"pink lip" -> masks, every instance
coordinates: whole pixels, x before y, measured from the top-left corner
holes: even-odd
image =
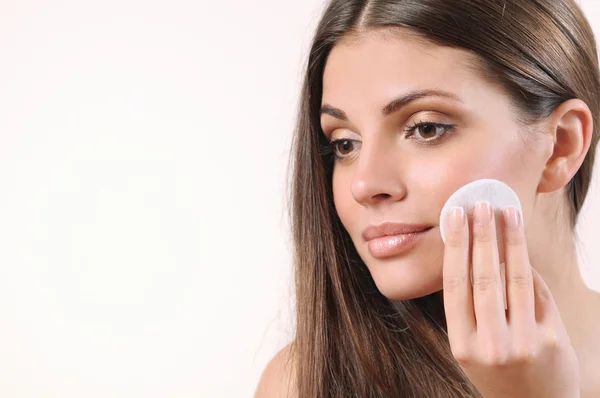
[[[407,251],[416,245],[424,234],[434,227],[425,225],[391,223],[387,222],[377,226],[369,226],[362,234],[363,238],[367,241],[369,251],[374,258],[385,258],[395,256]]]

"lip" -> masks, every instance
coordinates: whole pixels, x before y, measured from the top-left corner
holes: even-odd
[[[420,240],[423,235],[434,227],[430,225],[414,224],[404,224],[387,222],[377,226],[370,226],[363,232],[362,236],[368,244],[369,251],[374,258],[384,258],[396,256],[409,250],[415,246]]]

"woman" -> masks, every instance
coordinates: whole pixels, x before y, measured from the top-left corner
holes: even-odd
[[[259,383],[256,397],[600,397],[600,295],[586,287],[579,273],[573,231],[590,183],[599,134],[600,84],[596,46],[590,27],[574,0],[331,0],[321,20],[311,49],[303,90],[293,153],[292,217],[295,257],[297,327],[294,341],[269,363]],[[487,203],[478,204],[474,219],[467,222],[463,211],[455,208],[446,246],[440,238],[438,218],[445,201],[462,185],[481,178],[499,179],[515,190],[521,201],[524,214],[508,207],[503,225],[494,225]],[[506,229],[507,289],[508,311],[504,310],[495,240],[496,227]],[[472,257],[473,283],[467,278]]]

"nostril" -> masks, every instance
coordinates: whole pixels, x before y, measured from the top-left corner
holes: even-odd
[[[391,197],[391,195],[386,193],[382,193],[373,196],[374,199],[381,199],[379,200],[387,199]]]

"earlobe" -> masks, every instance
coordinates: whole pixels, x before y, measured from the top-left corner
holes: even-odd
[[[549,118],[548,127],[554,138],[554,144],[550,155],[547,160],[538,188],[538,192],[553,192],[567,185],[580,168],[589,150],[593,131],[593,117],[589,108],[584,102],[578,99],[573,99],[565,102],[557,107]]]

